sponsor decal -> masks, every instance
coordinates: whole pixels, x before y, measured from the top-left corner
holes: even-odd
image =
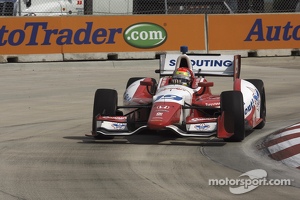
[[[205,103],[205,106],[220,106],[220,102],[216,102],[214,103]]]
[[[13,46],[18,46],[25,43],[26,46],[36,46],[40,45],[44,46],[48,46],[52,45],[50,41],[54,41],[51,39],[55,38],[56,45],[69,45],[76,44],[74,45],[95,44],[99,45],[102,44],[115,44],[115,36],[118,34],[122,34],[122,28],[111,28],[107,29],[98,27],[95,31],[93,27],[95,23],[91,22],[86,22],[86,27],[76,30],[66,28],[62,29],[48,29],[48,22],[25,22],[23,29],[8,30],[4,24],[0,29],[0,46],[10,45]],[[43,42],[37,42],[37,37],[43,38]]]
[[[215,118],[194,118],[189,121],[193,122],[204,121],[214,121],[217,119]]]
[[[182,97],[175,95],[162,95],[158,96],[155,100],[155,101],[162,100],[172,100],[179,101],[183,99]]]
[[[253,95],[252,93],[253,98],[252,98],[250,103],[247,107],[246,105],[245,112],[244,112],[246,116],[247,114],[252,110],[255,105],[257,110],[260,109],[260,105],[259,100],[260,95],[257,89],[252,89],[254,88],[247,87],[248,89],[252,91]]]
[[[138,23],[128,27],[124,32],[123,36],[125,41],[130,45],[137,48],[152,48],[157,47],[163,44],[167,39],[167,34],[166,30],[162,27],[158,25],[153,23],[144,22],[142,23]]]
[[[210,128],[211,127],[207,124],[197,124],[199,125],[195,125],[194,128],[197,130],[206,130]]]
[[[293,26],[289,20],[285,25],[281,26],[269,26],[271,25],[265,26],[263,24],[263,20],[261,19],[256,19],[247,36],[244,41],[250,42],[254,40],[259,42],[266,41],[287,41],[294,40],[299,41],[300,39],[299,33],[300,25]]]
[[[157,109],[161,109],[165,110],[170,109],[170,106],[166,105],[161,105],[157,106]]]
[[[233,66],[233,62],[230,60],[200,60],[202,59],[197,60],[191,59],[191,61],[192,67],[196,67],[194,66],[201,67],[231,67]],[[174,66],[176,65],[176,61],[175,59],[171,59],[169,62],[169,66]]]
[[[137,48],[153,48],[161,45],[167,40],[167,33],[164,28],[156,24],[147,22],[135,24],[130,26],[124,31],[122,27],[109,28],[97,27],[96,23],[92,22],[85,22],[85,26],[82,27],[75,30],[65,27],[60,29],[56,28],[49,28],[49,22],[26,22],[22,28],[10,30],[4,24],[0,29],[0,46],[10,45],[15,46],[25,45],[26,46],[49,46],[54,44],[62,46],[65,45],[87,45],[94,44],[98,45],[105,44],[115,44],[117,35],[123,34],[125,42],[130,45]]]
[[[169,112],[169,110],[162,110],[160,109],[157,111],[162,112]]]
[[[245,108],[245,112],[244,112],[246,116],[249,112],[251,112],[252,109],[255,105],[254,101],[252,98],[251,101],[249,105]]]
[[[126,126],[126,124],[124,123],[113,123],[112,126],[115,130],[124,130]]]
[[[123,98],[125,101],[129,101],[133,98],[127,93],[125,93]]]
[[[162,112],[158,112],[157,111],[156,116],[162,116],[164,114]]]
[[[159,122],[163,121],[162,117],[154,117],[150,120],[153,121],[159,121]]]

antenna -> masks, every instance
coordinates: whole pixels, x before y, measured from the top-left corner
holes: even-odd
[[[188,51],[188,46],[181,46],[180,48],[180,52],[182,52],[182,54],[186,54]]]

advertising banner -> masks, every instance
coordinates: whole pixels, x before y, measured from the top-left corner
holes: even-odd
[[[55,37],[51,37],[58,28],[61,27],[61,22],[60,18],[52,17],[45,18],[37,17],[4,17],[0,19],[0,54],[39,54],[62,53],[62,46],[56,45]]]
[[[287,49],[300,48],[300,14],[280,14],[249,14],[241,15],[237,14],[233,15],[208,15],[208,40],[209,38],[208,46],[209,50],[247,50],[270,49]]]
[[[80,53],[103,52],[129,52],[152,51],[178,51],[180,46],[185,45],[189,47],[189,50],[205,50],[204,21],[204,15],[146,15],[144,16],[72,16],[50,17],[13,17],[1,18],[0,27],[0,54],[34,54],[57,53]]]

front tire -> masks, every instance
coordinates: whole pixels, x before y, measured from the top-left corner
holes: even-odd
[[[118,95],[116,90],[108,89],[97,89],[95,93],[94,100],[93,112],[92,125],[92,130],[93,134],[97,133],[96,120],[96,116],[100,114],[100,115],[105,116],[116,116],[117,112],[117,109]],[[96,139],[112,139],[113,137],[114,136],[110,136],[98,135],[93,137]]]
[[[241,92],[239,91],[226,91],[221,93],[221,108],[222,114],[224,111],[224,126],[226,131],[230,133],[235,133],[229,138],[225,138],[224,141],[229,142],[238,142],[242,141],[245,137],[245,127],[243,101],[243,96]]]

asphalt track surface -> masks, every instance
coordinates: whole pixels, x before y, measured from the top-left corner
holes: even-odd
[[[177,138],[170,134],[156,135],[145,133],[129,137],[118,137],[113,140],[96,141],[83,135],[90,132],[94,92],[98,88],[116,88],[119,93],[119,102],[122,102],[122,96],[129,77],[143,76],[159,77],[153,71],[158,68],[158,60],[132,61],[72,62],[37,63],[16,63],[0,64],[0,174],[0,199],[10,200],[21,199],[29,200],[36,199],[131,199],[155,200],[162,199],[269,199],[299,199],[300,171],[268,158],[268,152],[260,149],[260,145],[266,136],[279,129],[300,121],[300,80],[300,57],[279,57],[277,58],[243,58],[241,78],[261,78],[265,84],[267,103],[267,123],[264,129],[255,131],[248,135],[242,143],[226,143],[217,139]],[[268,172],[268,179],[292,179],[292,186],[259,186],[255,190],[239,195],[231,194],[228,185],[218,186],[208,186],[209,179],[237,179],[243,173],[256,169],[262,169]],[[233,80],[210,78],[216,82],[212,90],[215,95],[226,88],[231,89]]]

